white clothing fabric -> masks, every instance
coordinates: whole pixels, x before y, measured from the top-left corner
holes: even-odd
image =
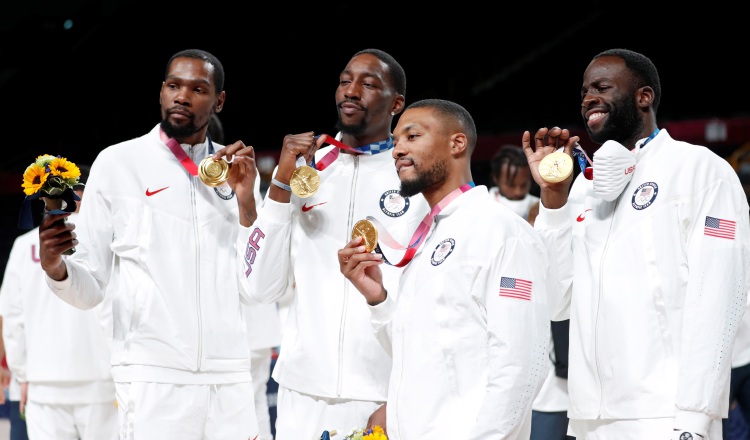
[[[276,440],[291,440],[305,438],[312,440],[320,439],[323,431],[327,430],[331,434],[336,431],[336,436],[331,435],[331,439],[340,439],[354,429],[360,429],[364,428],[368,419],[383,403],[373,401],[317,397],[295,392],[279,385],[278,392],[276,430]],[[356,424],[352,424],[352,420],[363,420]],[[305,418],[298,418],[299,414],[304,414]],[[317,435],[310,436],[311,432],[317,432]]]
[[[406,199],[398,195],[399,183],[390,150],[371,155],[355,155],[342,152],[335,161],[319,172],[320,182],[318,191],[310,197],[302,198],[292,195],[290,203],[279,203],[266,197],[255,224],[248,228],[238,244],[239,271],[246,275],[247,291],[260,302],[282,301],[285,313],[280,352],[272,376],[280,386],[318,398],[347,399],[385,403],[391,360],[374,336],[369,323],[369,312],[364,298],[340,273],[336,252],[350,240],[353,223],[372,215],[402,244],[406,244],[429,209],[422,195]],[[401,269],[393,267],[384,268],[384,279],[387,287],[395,291]],[[285,417],[295,418],[301,424],[313,414],[299,411],[292,415],[282,414],[286,407],[277,407],[279,422]],[[316,151],[316,162],[336,146],[328,146]],[[318,423],[320,427],[300,438],[319,437],[325,427]],[[350,427],[366,424],[366,419],[349,421]]]
[[[735,336],[746,306],[750,269],[748,250],[750,238],[748,202],[735,172],[727,162],[706,148],[674,140],[664,128],[640,152],[633,178],[618,199],[607,203],[593,194],[592,183],[580,174],[574,183],[566,206],[553,210],[541,206],[535,225],[547,242],[551,257],[550,292],[559,298],[553,306],[553,319],[570,319],[570,350],[568,388],[570,399],[569,419],[606,419],[675,418],[673,427],[706,435],[709,423],[727,417],[731,359]],[[734,239],[717,237],[719,223]]]
[[[532,409],[536,411],[553,412],[567,411],[569,407],[569,398],[567,388],[568,388],[567,379],[556,376],[554,363],[548,360],[549,370],[542,386],[532,405]],[[554,349],[551,341],[549,347],[549,352],[552,353]]]
[[[169,439],[192,440],[255,440],[258,435],[253,399],[247,397],[252,395],[252,384],[248,382],[224,384],[210,384],[192,385],[139,382],[124,383],[117,382],[116,389],[119,405],[118,417],[120,429],[120,440],[162,440]]]
[[[665,440],[686,440],[679,437],[680,432],[674,430],[673,425],[674,418],[647,418],[627,420],[595,420],[587,419],[571,420],[567,434],[579,440],[642,440],[646,439]],[[722,440],[721,421],[713,421],[710,425],[708,435],[701,438],[693,436],[691,440]]]
[[[111,363],[114,382],[145,381],[180,384],[212,384],[250,382],[250,358],[241,302],[253,303],[234,273],[222,273],[221,268],[235,267],[235,251],[233,246],[240,228],[236,197],[228,186],[212,188],[190,175],[160,137],[159,124],[143,136],[105,148],[93,162],[86,185],[86,200],[81,206],[77,229],[78,239],[77,252],[65,261],[69,277],[61,281],[47,280],[54,292],[65,301],[81,309],[93,308],[108,296],[113,300],[114,334]],[[195,163],[209,155],[209,147],[207,143],[181,146]],[[256,199],[260,201],[259,182],[256,178]],[[223,147],[215,143],[215,151]]]
[[[732,368],[740,367],[750,364],[750,310],[750,295],[748,295],[748,300],[743,318],[739,325],[732,354]]]
[[[257,440],[274,440],[271,423],[267,391],[267,385],[270,378],[271,366],[273,352],[273,348],[258,348],[251,351],[251,374],[253,378],[253,395],[255,410],[259,431],[259,436]]]
[[[80,434],[82,439],[117,439],[117,426],[114,384],[110,370],[112,323],[111,301],[105,301],[90,310],[80,310],[67,304],[52,294],[46,283],[39,256],[39,229],[35,228],[15,238],[0,291],[0,313],[3,317],[3,335],[8,366],[13,375],[13,382],[28,382],[27,407],[36,416],[27,418],[27,429],[32,438],[64,439],[75,433]],[[14,386],[12,400],[20,401],[20,390]],[[77,222],[77,214],[73,213],[66,221]]]
[[[117,425],[117,410],[113,399],[108,402],[74,405],[52,405],[40,403],[29,400],[26,405],[25,414],[28,438],[35,440],[119,440]]]
[[[387,333],[392,344],[393,367],[388,394],[387,431],[390,440],[439,438],[462,439],[528,439],[530,434],[532,403],[540,388],[548,370],[548,349],[550,326],[545,275],[548,259],[544,244],[530,225],[518,215],[500,206],[488,203],[489,195],[486,186],[477,186],[463,193],[442,209],[424,243],[404,270],[396,298],[389,289],[386,301],[371,308],[373,329],[381,334]],[[528,285],[529,298],[525,298],[524,285]]]
[[[536,205],[539,202],[540,198],[531,194],[527,194],[522,200],[510,200],[500,194],[498,187],[492,187],[488,189],[492,200],[509,208],[524,219],[528,221],[529,212],[532,206]]]

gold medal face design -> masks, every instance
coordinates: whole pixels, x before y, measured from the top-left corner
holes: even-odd
[[[316,169],[306,165],[297,167],[292,174],[290,181],[290,186],[294,194],[301,198],[306,198],[311,196],[317,192],[320,182],[320,178]]]
[[[539,164],[539,173],[544,180],[551,183],[557,183],[563,181],[571,175],[573,170],[573,162],[571,157],[567,154],[563,152],[554,152],[544,157]]]
[[[210,155],[200,162],[198,169],[200,179],[208,186],[215,187],[222,185],[227,180],[229,171],[229,164],[224,159],[214,160]]]
[[[376,247],[378,240],[378,233],[373,223],[368,220],[364,219],[357,222],[354,226],[352,232],[352,239],[360,236],[364,237],[364,241],[363,245],[365,246],[367,252],[372,252]]]

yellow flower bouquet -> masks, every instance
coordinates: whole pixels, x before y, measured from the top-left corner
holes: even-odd
[[[383,428],[377,425],[368,429],[354,429],[347,435],[342,440],[388,440]],[[335,436],[337,434],[335,430],[333,431],[324,431],[321,437],[321,440],[331,440],[331,436]]]
[[[39,200],[44,202],[44,211],[50,214],[61,214],[74,212],[77,206],[76,202],[80,200],[74,189],[79,183],[81,172],[77,165],[63,157],[45,154],[37,157],[35,161],[28,166],[23,175],[22,188],[26,196],[19,218],[19,227],[25,229],[31,229],[38,226],[38,221],[34,221],[34,215],[32,211],[32,201]],[[70,254],[76,251],[72,249],[65,253]]]

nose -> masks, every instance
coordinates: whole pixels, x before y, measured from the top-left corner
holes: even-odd
[[[596,98],[588,94],[583,97],[581,106],[584,108],[585,108],[589,107],[592,103],[596,101]]]
[[[180,87],[174,96],[174,103],[186,106],[190,106],[191,101],[189,95],[188,91],[185,87]]]
[[[357,100],[361,98],[361,89],[358,84],[354,80],[344,87],[344,96],[348,99],[352,99]]]
[[[406,154],[405,149],[404,149],[399,146],[400,145],[398,141],[394,139],[394,147],[392,150],[392,156],[394,159],[398,159]]]

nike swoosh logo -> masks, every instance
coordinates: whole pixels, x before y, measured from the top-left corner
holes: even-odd
[[[305,202],[305,204],[303,204],[302,209],[301,207],[302,212],[307,212],[314,208],[315,207],[324,204],[328,202],[323,202],[321,203],[316,204],[309,206],[307,206]]]
[[[576,222],[581,222],[585,220],[586,211],[587,212],[593,210],[591,209],[586,209],[583,213],[578,216],[576,220],[578,221]]]
[[[150,191],[147,188],[145,193],[147,197],[149,197],[162,191],[170,187],[168,186],[154,191]]]

